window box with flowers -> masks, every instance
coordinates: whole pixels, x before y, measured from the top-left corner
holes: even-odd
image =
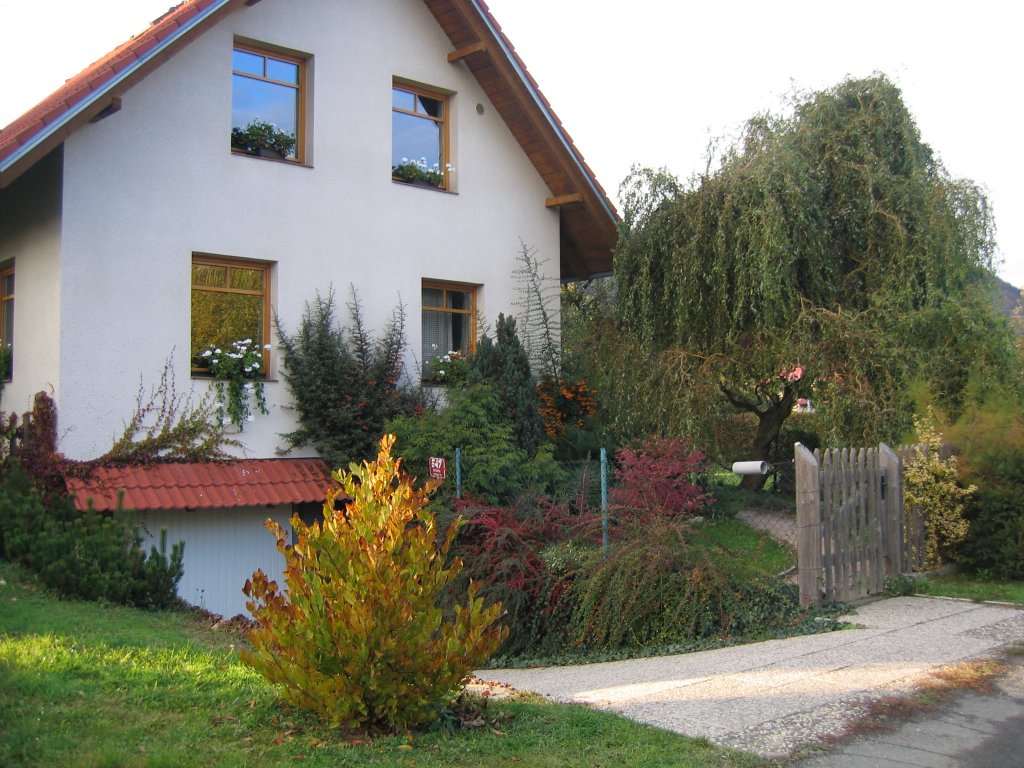
[[[392,166],[392,180],[419,186],[423,186],[441,189],[445,189],[449,186],[447,182],[451,177],[455,170],[454,166],[447,162],[442,169],[436,162],[432,165],[428,165],[425,157],[421,157],[418,161],[403,157],[398,165]]]
[[[428,364],[428,383],[435,385],[455,385],[464,384],[469,378],[471,367],[469,360],[459,351],[450,351],[446,354],[434,357]]]
[[[242,153],[268,158],[295,160],[296,138],[295,134],[280,130],[272,123],[256,119],[248,123],[244,128],[234,127],[231,132],[231,145],[232,149]]]
[[[224,426],[234,424],[241,432],[244,428],[244,424],[254,421],[253,409],[264,415],[268,414],[264,392],[263,371],[263,350],[270,350],[269,344],[261,348],[253,344],[252,339],[234,341],[227,353],[213,344],[203,351],[200,357],[201,366],[205,367],[213,377],[216,390],[220,417]]]

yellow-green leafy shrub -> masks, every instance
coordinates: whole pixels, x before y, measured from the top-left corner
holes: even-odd
[[[967,536],[970,527],[964,516],[965,501],[977,490],[974,486],[963,487],[960,483],[960,474],[954,456],[943,460],[940,456],[942,440],[930,411],[927,419],[914,419],[918,442],[914,458],[906,462],[904,469],[904,510],[908,517],[922,515],[925,533],[924,548],[924,564],[926,568],[935,568],[952,555],[956,548]]]
[[[318,713],[336,727],[399,730],[425,724],[437,716],[471,670],[485,662],[502,641],[505,631],[496,624],[501,605],[486,607],[471,583],[464,605],[456,605],[451,616],[442,616],[438,597],[463,566],[459,558],[447,559],[459,522],[451,526],[439,544],[428,504],[433,483],[417,490],[400,468],[400,460],[391,456],[394,436],[382,438],[377,459],[334,474],[342,489],[328,491],[323,521],[305,525],[297,515],[291,518],[297,541],[289,545],[285,531],[273,519],[266,522],[285,558],[285,590],[259,570],[245,586],[248,607],[259,624],[250,635],[254,650],[241,656],[271,681],[283,685],[287,699],[295,705]]]

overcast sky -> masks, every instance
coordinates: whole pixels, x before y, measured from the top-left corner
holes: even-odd
[[[1002,0],[976,0],[971,3],[871,0],[855,2],[721,0],[703,4],[644,0],[616,3],[593,0],[488,0],[489,6],[612,200],[631,165],[663,166],[684,179],[704,168],[710,139],[735,135],[742,122],[755,112],[779,109],[791,91],[826,88],[848,77],[883,72],[900,87],[924,137],[954,176],[971,178],[986,190],[995,211],[1002,263],[1000,274],[1018,286],[1024,286],[1024,217],[1022,211],[1024,164],[1016,147],[1022,114],[1019,80],[1024,69],[1015,4]],[[11,121],[90,63],[141,30],[174,4],[168,0],[0,0],[0,126]]]

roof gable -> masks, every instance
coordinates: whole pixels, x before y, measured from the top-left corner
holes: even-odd
[[[464,63],[473,74],[552,194],[545,204],[559,210],[562,230],[561,273],[563,279],[582,278],[611,271],[611,250],[617,238],[617,215],[608,197],[482,0],[423,0],[455,49],[447,55],[449,63]],[[137,35],[66,82],[64,86],[0,131],[0,189],[4,188],[83,125],[119,110],[121,95],[214,24],[237,9],[260,0],[185,0]]]

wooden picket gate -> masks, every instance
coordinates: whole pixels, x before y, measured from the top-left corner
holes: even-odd
[[[898,454],[884,444],[868,449],[837,449],[812,453],[798,442],[795,447],[797,494],[798,568],[801,603],[820,606],[824,603],[849,602],[884,592],[885,578],[902,574],[907,563],[904,530],[901,462]]]

